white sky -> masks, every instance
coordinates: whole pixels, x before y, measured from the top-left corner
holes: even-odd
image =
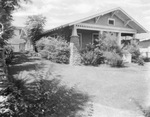
[[[47,18],[47,22],[45,26],[46,29],[50,29],[57,26],[74,21],[78,19],[82,18],[86,16],[89,16],[96,13],[101,12],[101,10],[109,9],[117,7],[121,7],[123,9],[132,17],[148,30],[150,31],[150,0],[32,0],[32,4],[29,3],[29,4],[22,3],[23,8],[18,10],[13,14],[14,18],[14,20],[13,24],[16,26],[24,26],[27,16],[31,15],[40,14],[41,14]]]

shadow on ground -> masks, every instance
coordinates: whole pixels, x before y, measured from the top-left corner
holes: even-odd
[[[34,58],[34,59],[31,57],[25,54],[21,53],[16,53],[15,52],[14,57],[11,63],[8,67],[8,73],[10,76],[15,75],[16,75],[20,72],[25,70],[28,71],[34,70],[38,68],[36,67],[40,64],[34,61],[39,60],[39,58]]]
[[[34,59],[26,54],[22,53],[14,53],[14,57],[11,62],[11,66],[12,65],[16,64],[14,65],[21,64],[27,62],[34,62],[35,60],[39,60],[39,58],[34,58]]]

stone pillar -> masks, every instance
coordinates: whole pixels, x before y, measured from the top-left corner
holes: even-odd
[[[79,65],[81,65],[81,57],[79,51],[78,53],[78,49],[74,46],[74,43],[70,43],[70,55],[69,64],[74,66]]]
[[[79,36],[77,34],[77,29],[75,25],[74,25],[72,29],[72,33],[70,41],[70,57],[69,64],[71,65],[75,65],[73,66],[78,65],[82,64],[81,63],[81,57],[79,51],[78,51],[80,47],[79,40]]]
[[[119,46],[121,46],[121,32],[119,32],[118,35],[118,40],[117,41]]]
[[[72,29],[72,33],[70,41],[70,43],[74,43],[74,45],[75,45],[78,50],[80,46],[79,43],[79,36],[77,34],[77,29],[75,25],[74,25]]]

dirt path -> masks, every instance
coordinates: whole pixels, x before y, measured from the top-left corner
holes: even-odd
[[[14,76],[25,70],[26,71],[28,72],[36,69],[38,65],[43,61],[39,60],[41,59],[37,57],[31,57],[25,54],[19,53],[15,53],[14,56],[15,56],[12,61],[8,68],[8,72],[11,77],[11,75]]]

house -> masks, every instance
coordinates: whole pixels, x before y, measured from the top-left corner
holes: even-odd
[[[150,39],[144,39],[146,40],[141,40],[139,43],[140,48],[149,48],[150,46]]]
[[[146,40],[142,40],[139,42],[140,52],[141,52],[143,57],[150,58],[150,39],[144,39]]]
[[[17,52],[24,51],[26,41],[23,39],[21,39],[22,31],[22,27],[15,27],[14,32],[14,34],[11,39],[8,40],[8,42],[13,48],[14,52]]]
[[[85,44],[93,43],[95,39],[99,39],[99,36],[104,35],[106,36],[104,37],[116,39],[118,45],[122,45],[121,44],[134,38],[137,33],[147,33],[147,30],[143,27],[136,21],[123,10],[124,9],[119,8],[115,8],[110,10],[93,15],[80,20],[69,23],[52,29],[44,32],[43,35],[44,36],[50,36],[55,37],[60,36],[64,38],[69,42],[74,44],[77,48],[81,49],[85,47],[87,45]]]
[[[8,41],[9,44],[12,45],[14,52],[22,52],[27,51],[32,49],[32,45],[30,40],[26,38],[28,37],[27,36],[25,28],[21,27],[15,27],[14,32],[14,36],[10,39]]]

